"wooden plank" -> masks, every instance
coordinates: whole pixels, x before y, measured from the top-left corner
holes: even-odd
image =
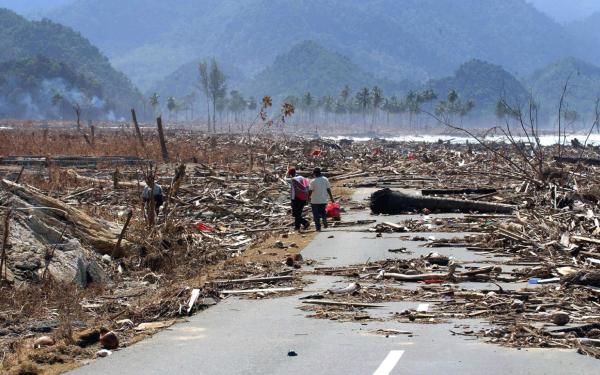
[[[464,188],[460,189],[422,189],[420,193],[424,196],[435,195],[460,195],[467,194],[465,195],[476,194],[485,194],[485,195],[497,193],[497,189],[491,188]]]
[[[322,305],[333,306],[358,307],[363,308],[375,308],[386,307],[383,305],[368,304],[362,303],[346,302],[342,302],[327,300],[304,300],[303,303],[310,304]]]
[[[74,193],[62,198],[63,201],[65,201],[76,197],[84,194],[95,190],[97,188],[93,187],[91,188],[85,189],[85,190]]]
[[[191,295],[188,305],[187,314],[189,315],[191,312],[195,304],[199,297],[200,293],[200,289],[193,289]]]
[[[585,242],[597,244],[600,244],[600,239],[598,239],[586,237],[574,235],[575,236],[571,236],[570,239],[573,242]]]
[[[216,280],[211,283],[221,284],[244,283],[260,282],[264,282],[285,281],[292,280],[295,278],[292,276],[276,276],[272,277],[265,277],[245,278],[241,279],[223,280]]]
[[[223,294],[241,294],[264,293],[274,293],[294,291],[299,290],[299,288],[293,287],[284,287],[280,288],[272,288],[258,289],[236,290],[224,290],[220,292]]]
[[[386,226],[388,226],[394,229],[399,230],[403,229],[404,227],[400,225],[390,222],[383,222],[382,224]]]

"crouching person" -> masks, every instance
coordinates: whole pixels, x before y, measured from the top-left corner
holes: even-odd
[[[144,202],[144,207],[147,213],[150,209],[154,209],[156,215],[158,215],[161,207],[164,202],[163,189],[158,183],[154,183],[152,198],[150,192],[150,188],[147,183],[142,194],[143,204]],[[152,199],[155,207],[150,207]]]

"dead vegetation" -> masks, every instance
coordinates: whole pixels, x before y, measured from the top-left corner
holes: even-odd
[[[8,224],[0,232],[6,239],[3,258],[1,344],[3,348],[2,365],[3,370],[54,371],[59,361],[44,361],[33,348],[34,340],[45,334],[68,348],[81,347],[79,336],[104,325],[119,334],[121,345],[134,342],[142,336],[231,295],[261,298],[298,292],[305,283],[295,275],[305,262],[298,252],[312,237],[311,232],[300,236],[291,232],[287,183],[282,179],[290,162],[307,171],[318,164],[330,170],[338,166],[337,156],[329,161],[323,142],[315,143],[308,149],[323,148],[325,157],[314,158],[306,151],[307,141],[252,135],[253,166],[248,163],[248,145],[244,136],[205,136],[187,131],[165,131],[173,164],[160,163],[162,152],[153,135],[143,132],[145,148],[143,154],[133,131],[103,129],[99,127],[95,132],[94,148],[79,136],[63,130],[18,130],[6,132],[13,145],[2,144],[0,167],[3,178],[0,193],[0,213]],[[149,222],[142,207],[141,192],[151,169],[154,181],[165,188],[165,203],[154,222]],[[99,354],[98,337],[92,335],[90,346],[69,360],[87,359]]]
[[[0,232],[4,237],[0,324],[3,371],[56,371],[57,365],[101,355],[99,327],[117,333],[123,346],[233,294],[257,299],[296,293],[305,285],[300,273],[312,262],[297,255],[313,234],[292,235],[287,186],[283,178],[289,164],[305,175],[318,164],[337,185],[344,185],[345,209],[364,209],[364,205],[347,202],[353,188],[366,187],[419,190],[485,204],[452,206],[449,210],[467,211],[462,217],[442,219],[417,219],[379,224],[370,230],[374,234],[423,231],[477,232],[468,238],[440,242],[404,234],[433,248],[464,246],[475,254],[498,256],[498,262],[476,265],[433,255],[401,261],[375,262],[338,269],[315,268],[316,273],[346,276],[359,285],[309,300],[304,305],[318,317],[354,320],[370,319],[364,311],[369,305],[402,300],[425,300],[436,304],[429,312],[403,311],[393,317],[399,321],[432,323],[460,318],[483,318],[494,324],[493,331],[461,333],[481,336],[506,345],[578,347],[584,353],[596,355],[594,329],[550,333],[536,323],[549,323],[555,311],[566,312],[573,323],[586,327],[600,315],[596,279],[600,225],[598,221],[598,165],[580,163],[578,157],[593,158],[597,153],[591,146],[582,151],[563,147],[560,155],[577,158],[576,164],[560,164],[551,158],[544,158],[545,168],[561,172],[539,184],[512,173],[505,160],[515,153],[512,147],[499,144],[478,145],[412,144],[389,142],[311,141],[272,134],[207,136],[184,130],[164,129],[170,163],[162,163],[164,150],[153,130],[96,128],[93,146],[74,131],[31,128],[3,131],[9,141],[0,145],[0,171],[4,176],[0,197],[0,214],[9,224]],[[144,215],[141,193],[149,175],[165,189],[165,205],[153,222]],[[531,279],[552,280],[559,289],[546,287],[528,292],[502,288],[486,291],[461,288],[463,282],[521,283]],[[434,213],[437,206],[404,206],[397,201],[394,213]],[[43,335],[52,336],[58,344],[41,350],[33,350],[33,341]],[[511,208],[500,214],[471,212],[485,206]],[[338,227],[369,224],[365,221],[336,223]],[[504,266],[528,264],[508,274]],[[406,283],[420,283],[416,291],[402,288]],[[544,153],[556,153],[551,146]]]

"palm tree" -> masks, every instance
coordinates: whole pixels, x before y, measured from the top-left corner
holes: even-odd
[[[377,119],[378,111],[383,102],[384,99],[382,90],[377,86],[374,86],[372,90],[371,97],[372,95],[373,114],[371,127],[370,131],[373,132],[373,128],[374,124]]]
[[[309,116],[309,122],[312,121],[312,111],[314,102],[314,98],[310,92],[306,92],[302,98],[302,106],[304,111],[308,112]]]
[[[216,132],[216,118],[215,114],[217,110],[217,106],[219,103],[222,107],[227,93],[226,77],[219,67],[215,59],[213,58],[209,75],[208,86],[212,101],[213,105],[213,132],[217,133]]]
[[[62,109],[62,104],[64,99],[63,95],[60,92],[56,91],[52,97],[52,105],[56,107],[59,115],[59,117],[61,117]]]
[[[351,94],[351,90],[349,86],[345,85],[343,89],[341,90],[340,95],[340,101],[338,101],[338,107],[336,111],[336,113],[349,113],[349,105],[348,100]],[[343,112],[340,107],[344,108]]]
[[[156,118],[157,116],[157,109],[159,106],[159,101],[160,97],[159,96],[156,92],[150,97],[149,102],[150,104],[153,109],[153,114]]]
[[[343,104],[346,104],[350,95],[350,87],[347,85],[346,84],[340,93],[340,95]]]
[[[240,114],[242,114],[247,105],[246,101],[243,96],[240,92],[236,90],[232,90],[230,93],[230,100],[228,104],[228,110],[234,114],[234,121],[237,122],[240,120]]]
[[[200,79],[198,86],[204,95],[206,99],[207,107],[207,122],[208,132],[210,132],[211,128],[210,105],[209,77],[208,72],[208,63],[205,61],[200,62],[198,67],[199,71]]]
[[[197,92],[193,91],[192,92],[185,96],[184,99],[186,115],[186,121],[188,118],[187,110],[188,111],[189,109],[190,113],[190,121],[194,121],[194,104],[196,97],[196,93]]]
[[[176,110],[178,106],[176,101],[174,97],[173,96],[169,96],[167,100],[167,108],[169,112],[169,120],[171,120],[172,114],[172,112]],[[176,121],[177,123],[177,118]]]
[[[366,87],[365,87],[359,91],[356,95],[356,99],[357,103],[361,110],[363,117],[363,124],[366,128],[366,113],[371,101],[370,93],[368,88]]]
[[[393,94],[390,98],[386,98],[383,103],[382,108],[386,114],[386,123],[389,127],[390,122],[390,118],[391,114],[396,113],[396,111],[399,105],[397,97]]]
[[[331,96],[325,96],[320,99],[320,100],[318,104],[322,109],[322,113],[324,118],[324,122],[326,125],[329,121],[329,114],[334,111],[335,99]],[[315,132],[318,133],[318,129],[317,125],[318,121],[315,121]]]

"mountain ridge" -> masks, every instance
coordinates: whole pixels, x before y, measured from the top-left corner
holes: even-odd
[[[117,112],[124,115],[132,105],[140,103],[141,95],[126,76],[112,67],[108,59],[92,44],[78,33],[67,27],[45,19],[38,21],[31,21],[7,9],[0,9],[0,62],[26,59],[41,56],[69,65],[74,71],[100,83],[106,96],[111,98]]]
[[[131,0],[125,3],[114,0],[78,0],[73,5],[50,12],[49,17],[79,30],[108,54],[115,66],[124,71],[144,90],[182,65],[201,56],[214,56],[219,60],[241,67],[245,75],[253,76],[272,63],[276,57],[303,40],[311,40],[345,55],[364,70],[397,81],[409,78],[422,81],[451,74],[460,65],[473,57],[501,65],[514,74],[526,75],[552,61],[569,56],[586,57],[586,51],[577,49],[572,35],[554,21],[523,0],[466,0],[458,2],[449,0],[307,0],[300,2],[292,0],[195,0],[180,0],[175,7],[158,0]]]

